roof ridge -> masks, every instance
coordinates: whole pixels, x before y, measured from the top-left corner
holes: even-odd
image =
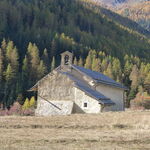
[[[109,77],[99,72],[91,70],[92,69],[86,69],[86,68],[75,65],[71,65],[72,67],[81,73],[89,77],[97,82],[113,86],[124,89],[127,89],[124,85],[118,82],[117,82]],[[110,80],[112,81],[109,81]]]

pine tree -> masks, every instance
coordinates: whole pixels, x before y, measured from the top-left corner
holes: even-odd
[[[138,85],[138,81],[139,71],[136,65],[135,64],[132,68],[132,72],[130,74],[130,80],[132,81],[131,86],[132,89],[136,89]]]
[[[6,48],[6,55],[7,63],[9,63],[11,65],[13,73],[17,76],[19,64],[18,59],[19,59],[18,56],[17,48],[15,47],[14,46],[13,42],[11,41],[9,41]]]
[[[92,59],[90,51],[86,59],[85,66],[83,66],[87,69],[92,69]]]
[[[75,56],[73,64],[76,65],[78,65],[77,58]]]
[[[9,83],[13,80],[14,76],[13,70],[10,64],[9,63],[5,72],[4,71],[5,81]]]
[[[93,58],[92,66],[92,70],[95,71],[100,72],[100,59],[99,58],[95,58],[94,60]]]
[[[48,72],[50,70],[49,61],[47,49],[44,49],[43,56],[42,54],[42,59],[46,68],[46,72]]]
[[[7,63],[11,63],[12,54],[13,48],[14,50],[14,45],[12,41],[9,41],[6,48],[6,55]]]
[[[4,68],[4,58],[3,53],[1,47],[0,49],[0,84],[2,81]]]
[[[16,95],[15,90],[15,85],[13,84],[14,82],[13,83],[15,76],[13,72],[13,70],[10,64],[8,64],[6,71],[4,73],[5,83],[4,90],[4,94],[3,101],[4,107],[8,107],[9,105],[13,103],[13,100],[15,93]]]
[[[104,58],[101,64],[101,72],[104,73],[107,69],[108,65],[108,61],[106,57],[105,60]]]
[[[144,86],[145,88],[148,92],[150,95],[150,72],[149,72],[146,77],[144,82]]]
[[[117,81],[121,81],[122,73],[121,69],[121,65],[119,59],[114,59],[112,62],[112,71],[114,79],[113,77],[113,79]]]
[[[55,66],[55,57],[52,58],[51,67],[51,71],[54,70]]]
[[[104,74],[109,77],[113,79],[114,78],[113,75],[112,70],[112,66],[110,62],[107,68],[105,72],[104,70]]]
[[[2,84],[4,83],[3,79],[4,65],[4,58],[1,47],[0,50],[0,101],[1,103],[3,96],[2,98],[4,86],[3,88],[4,85]]]
[[[37,75],[38,79],[42,78],[46,73],[46,67],[43,61],[44,60],[41,60],[39,65],[38,68],[38,74]]]
[[[38,47],[34,44],[30,43],[29,42],[27,55],[29,62],[29,66],[30,72],[28,73],[30,73],[29,77],[30,75],[29,80],[31,81],[31,85],[32,84],[39,79],[38,78],[37,76],[38,74],[38,68],[40,64],[39,51]]]
[[[51,58],[55,56],[57,50],[56,46],[56,42],[54,38],[51,43],[51,47],[50,56]],[[57,38],[57,35],[54,37]]]
[[[4,38],[1,44],[1,47],[3,51],[6,51],[7,44],[5,39]]]
[[[80,57],[78,62],[78,66],[83,67],[83,61],[82,57]]]
[[[127,76],[129,76],[132,70],[133,65],[127,60],[124,66],[124,74]]]
[[[22,88],[24,92],[27,88],[30,88],[27,86],[31,84],[28,83],[30,82],[29,77],[29,61],[26,55],[24,59],[23,58],[22,72],[22,77],[21,75],[22,81]]]

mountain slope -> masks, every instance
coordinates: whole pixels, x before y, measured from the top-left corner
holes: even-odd
[[[150,1],[146,1],[148,2],[143,2],[137,3],[133,5],[127,5],[118,9],[117,11],[116,9],[116,12],[135,21],[145,28],[150,31]]]
[[[37,44],[41,49],[48,48],[51,52],[50,44],[55,38],[56,33],[59,37],[62,33],[72,38],[75,44],[69,47],[69,49],[78,53],[82,53],[84,54],[92,48],[93,49],[105,51],[106,53],[120,58],[126,54],[131,54],[136,55],[142,58],[150,58],[149,49],[150,45],[147,39],[126,27],[122,26],[119,22],[114,21],[107,16],[100,12],[95,12],[98,8],[92,5],[84,5],[81,1],[71,0],[31,0],[27,2],[26,0],[0,0],[0,20],[4,20],[0,24],[0,39],[5,38],[13,40],[19,49],[19,51],[23,56],[28,42],[32,42]],[[55,49],[55,55],[57,55],[68,48],[62,46]]]
[[[146,29],[150,31],[150,0],[92,0],[99,4],[118,13],[135,21],[139,24]]]

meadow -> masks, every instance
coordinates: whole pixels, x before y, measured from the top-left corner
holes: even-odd
[[[90,114],[76,114],[65,116],[52,116],[48,117],[26,116],[4,116],[0,117],[0,150],[60,150],[58,149],[65,150],[150,150],[150,111],[128,111],[126,112],[112,112],[97,114],[98,115]]]

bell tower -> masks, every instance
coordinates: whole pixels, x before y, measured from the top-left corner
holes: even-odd
[[[73,54],[71,52],[67,51],[66,51],[62,53],[61,56],[61,68],[65,71],[71,71],[71,67],[73,59]]]

